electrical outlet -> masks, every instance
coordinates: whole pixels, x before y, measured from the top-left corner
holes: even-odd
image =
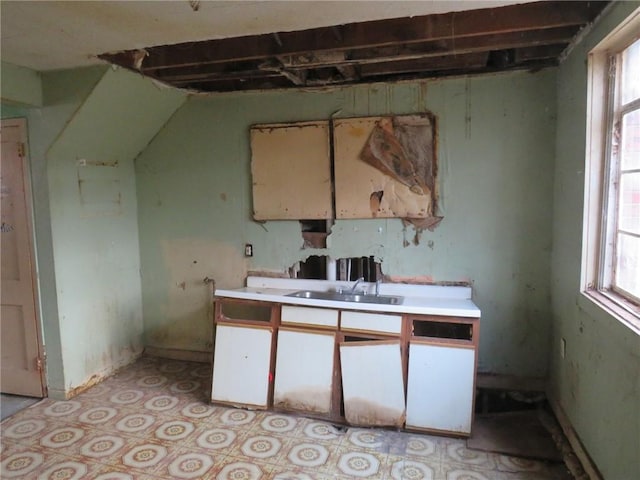
[[[566,356],[566,340],[563,338],[561,338],[561,343],[560,348],[561,358],[563,358],[563,360]]]
[[[245,244],[245,256],[248,257],[252,257],[253,255],[253,248],[252,244]]]

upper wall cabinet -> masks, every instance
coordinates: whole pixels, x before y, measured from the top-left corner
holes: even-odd
[[[329,131],[329,123],[325,121],[304,122],[306,123],[286,124],[258,125],[252,127],[250,133],[251,137],[253,192],[253,215],[256,220],[313,219],[327,219],[333,217]]]
[[[425,218],[434,216],[437,202],[437,174],[435,120],[434,116],[426,113],[414,115],[341,119],[333,121],[336,219],[403,217],[407,218]]]

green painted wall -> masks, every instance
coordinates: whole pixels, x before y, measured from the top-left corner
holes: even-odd
[[[46,159],[46,151],[84,100],[90,93],[105,71],[105,67],[93,67],[81,69],[51,72],[41,74],[44,107],[36,108],[2,104],[2,118],[19,117],[27,118],[28,130],[28,154],[30,167],[33,202],[34,231],[36,251],[36,263],[39,291],[39,311],[47,358],[47,383],[51,396],[63,396],[64,388],[64,368],[62,356],[52,241]],[[10,77],[3,79],[4,85],[17,79]]]
[[[333,257],[374,255],[382,260],[385,274],[410,276],[427,275],[435,281],[473,281],[474,299],[482,310],[480,370],[499,373],[546,376],[550,322],[549,290],[555,115],[555,71],[547,70],[533,74],[523,73],[389,85],[375,85],[310,92],[280,92],[191,97],[136,161],[146,345],[204,351],[211,349],[210,289],[202,281],[206,276],[214,277],[218,286],[241,287],[248,270],[284,270],[309,254],[328,254]],[[302,241],[298,222],[274,221],[261,225],[251,221],[251,186],[248,129],[251,124],[414,112],[429,109],[438,116],[441,206],[444,220],[434,232],[424,232],[419,245],[403,246],[403,239],[413,240],[413,229],[404,230],[400,219],[336,221],[327,250],[301,250]],[[254,258],[243,258],[244,243],[254,244]]]
[[[47,171],[57,294],[60,339],[64,369],[64,394],[94,378],[100,377],[129,362],[141,351],[142,315],[136,191],[133,160],[184,100],[184,93],[159,88],[150,81],[125,71],[108,69],[76,112],[47,152]]]
[[[0,95],[3,102],[10,102],[30,106],[42,106],[43,100],[41,77],[40,73],[30,69],[11,64],[6,62],[2,62],[0,68]]]
[[[552,290],[553,330],[550,353],[550,394],[562,407],[589,453],[606,479],[617,480],[640,478],[640,336],[582,297],[580,293],[581,250],[582,246],[586,128],[585,123],[587,107],[587,53],[640,4],[640,2],[618,2],[611,9],[560,67],[558,75],[558,116],[553,218],[553,253],[551,285]],[[566,356],[563,360],[560,355],[560,338],[566,339]]]

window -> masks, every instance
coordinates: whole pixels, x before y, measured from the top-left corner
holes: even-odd
[[[603,230],[605,234],[601,286],[610,289],[635,302],[640,302],[640,39],[609,58],[610,72],[608,137],[607,144],[608,176],[606,202]]]
[[[586,293],[635,326],[640,328],[640,40],[637,35],[640,11],[636,11],[633,16],[592,51],[589,60],[589,91],[588,112],[586,208],[584,288]]]

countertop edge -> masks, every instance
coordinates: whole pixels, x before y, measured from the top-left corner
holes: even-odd
[[[216,289],[215,297],[249,300],[304,306],[342,309],[343,310],[361,310],[376,312],[401,313],[432,315],[453,316],[471,318],[480,318],[481,313],[477,306],[470,300],[464,299],[447,299],[416,297],[404,297],[404,302],[399,305],[348,302],[328,300],[299,298],[286,296],[297,290],[283,290],[277,293],[270,289],[259,289],[263,291],[247,291],[243,289],[234,290]]]

